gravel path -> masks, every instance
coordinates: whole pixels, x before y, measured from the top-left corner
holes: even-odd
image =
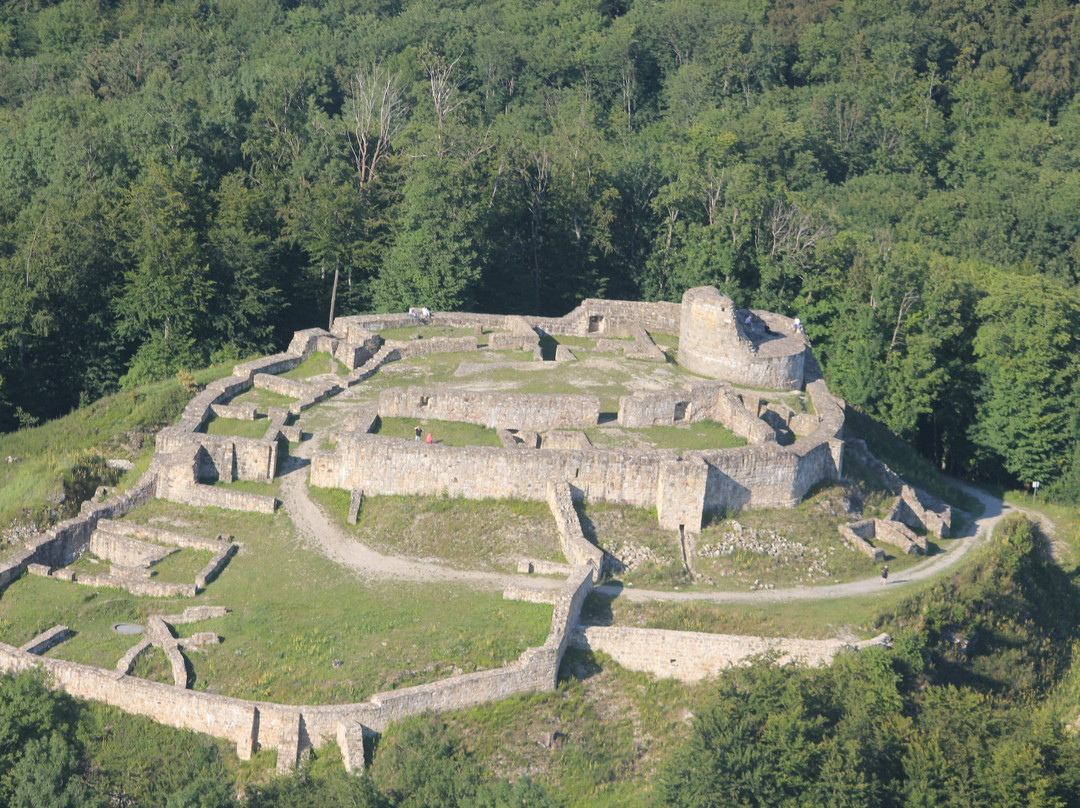
[[[429,582],[440,581],[461,582],[478,589],[500,590],[513,581],[525,582],[537,588],[559,589],[562,585],[562,580],[541,577],[458,570],[440,564],[417,561],[382,554],[361,543],[341,530],[307,494],[308,465],[317,440],[311,439],[300,444],[293,455],[283,460],[281,470],[283,507],[292,521],[299,537],[309,548],[320,552],[332,560],[355,571],[363,577],[373,581],[390,579]]]
[[[369,580],[408,580],[426,582],[457,582],[479,589],[499,590],[512,583],[545,589],[559,589],[563,581],[547,577],[458,570],[440,564],[417,561],[381,554],[346,534],[308,497],[306,481],[311,454],[318,441],[313,438],[300,444],[293,455],[283,461],[281,473],[284,508],[296,527],[298,535],[306,545]],[[958,483],[983,504],[984,512],[969,529],[967,538],[948,552],[934,556],[891,579],[884,588],[877,577],[829,586],[803,587],[749,591],[664,591],[630,588],[615,584],[597,586],[597,591],[637,601],[651,600],[755,603],[842,598],[859,595],[881,594],[899,585],[936,576],[955,564],[991,533],[995,524],[1013,509],[985,492],[966,484]]]
[[[975,520],[961,543],[946,553],[936,555],[890,579],[887,586],[882,586],[878,577],[828,586],[783,588],[748,592],[657,592],[611,585],[597,586],[598,591],[640,601],[653,600],[755,603],[842,598],[851,596],[883,594],[895,586],[936,576],[957,563],[975,546],[985,540],[999,520],[1013,511],[1011,507],[981,490],[964,483],[957,482],[971,495],[980,500],[984,508],[983,514]]]

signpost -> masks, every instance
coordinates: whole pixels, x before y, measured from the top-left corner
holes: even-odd
[[[1033,504],[1035,503],[1036,497],[1037,492],[1040,486],[1040,482],[1036,480],[1032,481],[1033,497]]]

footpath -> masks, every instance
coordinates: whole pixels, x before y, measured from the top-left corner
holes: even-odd
[[[282,472],[282,497],[285,510],[293,522],[300,538],[306,545],[369,580],[405,580],[425,582],[458,582],[478,589],[501,590],[512,584],[556,590],[564,583],[556,578],[452,569],[442,564],[411,560],[382,554],[349,536],[310,499],[307,492],[306,472],[316,440],[312,439],[299,444],[294,455],[284,460]],[[602,584],[595,591],[636,601],[697,601],[717,603],[756,603],[831,599],[880,594],[906,584],[934,577],[955,565],[973,548],[988,537],[999,520],[1015,509],[972,485],[957,483],[983,504],[983,513],[970,524],[963,540],[947,552],[936,555],[890,579],[887,587],[882,587],[878,577],[832,585],[809,586],[749,591],[662,591],[627,587],[617,584]]]

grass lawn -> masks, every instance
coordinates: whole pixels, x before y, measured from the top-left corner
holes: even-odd
[[[68,415],[37,426],[0,435],[0,458],[17,457],[19,462],[0,463],[0,525],[6,526],[24,512],[43,509],[48,500],[64,493],[62,478],[94,464],[87,461],[100,456],[135,460],[144,444],[152,445],[154,432],[176,420],[192,396],[173,378],[135,389],[107,396]],[[194,374],[197,383],[202,385],[231,374],[234,362],[206,368]],[[111,480],[84,480],[89,496],[97,485]]]
[[[332,374],[340,376],[348,373],[347,367],[327,353],[321,352],[314,352],[299,365],[292,369],[279,375],[285,378],[301,381],[316,376]]]
[[[240,405],[255,405],[260,411],[265,412],[267,408],[287,408],[298,400],[263,388],[253,387],[230,400],[229,404]]]
[[[254,420],[227,418],[212,416],[205,425],[205,432],[208,434],[260,439],[266,436],[270,421],[264,416],[258,416]]]
[[[425,438],[428,433],[432,434],[434,442],[444,445],[461,447],[468,446],[491,446],[498,447],[502,445],[495,430],[478,425],[459,422],[442,421],[433,419],[410,419],[379,416],[374,423],[373,433],[386,437],[414,439],[416,426],[420,425]]]
[[[267,483],[244,480],[237,480],[230,482],[214,481],[213,486],[218,487],[280,498],[281,494],[281,477],[275,477],[273,482]]]
[[[58,581],[25,576],[8,587],[0,598],[0,639],[18,645],[55,624],[67,624],[79,634],[50,653],[55,656],[110,668],[133,642],[130,637],[118,639],[110,627],[118,621],[144,623],[146,615],[179,613],[188,605],[222,605],[230,609],[229,616],[176,627],[182,637],[198,631],[214,631],[223,638],[223,644],[189,656],[194,672],[194,688],[233,696],[291,703],[337,703],[363,700],[377,691],[431,681],[456,670],[470,671],[494,667],[516,658],[526,647],[542,644],[551,624],[551,606],[504,601],[500,592],[477,592],[459,586],[368,582],[322,557],[298,547],[288,516],[243,513],[156,501],[129,514],[125,519],[207,536],[232,534],[242,547],[208,589],[195,598],[176,600],[140,598],[112,589],[93,589]]]
[[[505,500],[470,500],[459,498],[404,496],[365,497],[355,526],[346,522],[351,493],[339,489],[309,488],[310,495],[343,530],[379,552],[424,559],[436,559],[457,568],[513,572],[519,560],[526,558],[564,562],[556,526],[546,503]]]
[[[194,583],[197,574],[209,564],[215,553],[208,550],[200,550],[188,548],[180,548],[177,552],[173,553],[153,566],[154,580],[181,583]]]
[[[869,638],[883,631],[881,615],[899,602],[931,586],[932,581],[883,587],[870,595],[835,599],[805,600],[754,603],[660,602],[633,602],[601,592],[590,593],[582,613],[583,622],[605,625],[633,626],[683,631],[777,637],[795,637],[809,639],[831,639],[840,635]]]
[[[722,424],[707,419],[699,422],[683,425],[659,426],[642,429],[629,429],[618,427],[597,427],[585,431],[593,445],[604,448],[634,447],[658,449],[674,449],[680,451],[732,448],[747,445],[746,440],[737,436]]]
[[[408,340],[418,336],[424,339],[447,337],[476,337],[479,346],[487,346],[491,333],[505,333],[506,329],[494,329],[484,328],[482,334],[476,334],[475,329],[470,326],[457,327],[446,325],[418,325],[414,326],[386,329],[379,332],[384,340]]]

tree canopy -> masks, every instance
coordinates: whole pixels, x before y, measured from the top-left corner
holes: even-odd
[[[384,2],[253,0],[27,0],[0,6],[0,429],[62,414],[84,399],[221,356],[278,349],[290,331],[352,312],[428,307],[561,315],[586,296],[676,301],[692,285],[714,284],[740,304],[801,316],[833,387],[950,471],[1008,482],[1038,477],[1064,496],[1080,491],[1080,425],[1071,417],[1079,375],[1072,343],[1080,256],[1080,131],[1076,5],[1066,0],[708,0],[559,0],[525,4],[504,0],[388,0]],[[1013,305],[1012,337],[1001,319]]]

